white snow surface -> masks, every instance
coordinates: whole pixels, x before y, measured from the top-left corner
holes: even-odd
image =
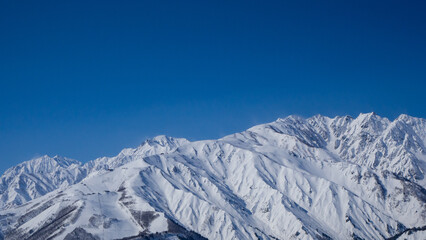
[[[196,237],[214,239],[383,239],[395,237],[399,239],[423,239],[426,223],[426,183],[425,179],[426,155],[426,120],[404,115],[392,121],[369,112],[354,118],[347,116],[331,118],[319,115],[306,119],[296,116],[289,117],[253,127],[243,132],[230,135],[220,139],[191,142],[184,139],[161,136],[148,140],[135,149],[125,149],[115,157],[103,157],[85,164],[67,158],[46,156],[28,161],[6,171],[0,181],[0,239],[35,239],[39,238],[70,239],[79,231],[99,239],[119,239],[135,236],[150,236],[154,239],[177,238],[172,234],[192,234]]]

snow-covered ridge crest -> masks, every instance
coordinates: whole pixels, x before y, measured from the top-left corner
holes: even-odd
[[[5,208],[0,211],[0,230],[6,239],[27,239],[46,238],[69,239],[81,238],[96,239],[135,239],[147,237],[157,239],[177,237],[199,239],[382,239],[402,236],[417,239],[426,239],[426,195],[424,174],[425,168],[426,120],[403,115],[392,121],[369,112],[354,118],[346,116],[332,118],[319,115],[306,119],[298,116],[291,116],[269,123],[255,126],[243,132],[230,135],[220,139],[191,142],[186,140],[160,136],[145,142],[137,148],[124,150],[113,158],[100,158],[86,164],[79,164],[78,169],[85,172],[86,177],[66,187],[55,190],[18,207]]]
[[[113,157],[104,157],[96,159],[85,164],[84,167],[90,172],[101,170],[105,170],[117,167],[129,162],[140,159],[147,156],[165,153],[168,152],[173,151],[180,146],[181,146],[190,142],[183,138],[175,138],[163,135],[160,135],[153,138],[145,140],[141,145],[136,148],[127,148],[122,150],[117,156]]]
[[[129,148],[122,150],[116,157],[104,157],[93,160],[83,164],[79,161],[59,156],[50,157],[46,155],[29,160],[7,170],[0,179],[0,208],[7,208],[23,204],[31,200],[44,195],[58,188],[62,189],[81,181],[91,173],[99,171],[112,169],[134,160],[140,159],[147,156],[171,151],[184,144],[190,142],[182,138],[176,138],[160,135],[146,141],[136,148]]]
[[[276,143],[278,140],[286,144],[291,143],[290,138],[309,146],[314,147],[323,148],[335,154],[339,159],[356,163],[376,170],[393,172],[405,178],[418,182],[423,181],[425,176],[426,150],[426,120],[409,116],[404,114],[392,121],[387,118],[381,117],[373,112],[371,113],[361,113],[356,119],[349,116],[336,117],[332,118],[318,115],[307,119],[294,115],[284,118],[280,118],[271,123],[256,126],[247,130],[243,134],[254,134],[262,139],[267,139],[265,144]]]

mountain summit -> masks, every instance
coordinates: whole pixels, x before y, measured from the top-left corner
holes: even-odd
[[[0,239],[214,239],[426,239],[426,120],[404,115],[392,121],[369,112],[354,118],[347,116],[331,118],[319,115],[309,118],[290,116],[215,140],[190,142],[185,139],[160,136],[146,141],[137,148],[124,149],[117,156],[99,158],[84,164],[66,158],[45,156],[25,162],[6,171],[0,180]]]

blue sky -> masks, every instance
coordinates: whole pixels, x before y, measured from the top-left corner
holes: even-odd
[[[426,118],[426,3],[422,1],[21,1],[5,0],[0,2],[0,171],[36,156],[44,154],[65,156],[85,161],[101,156],[113,156],[125,147],[135,147],[146,138],[163,134],[195,140],[216,138],[291,114],[295,114],[307,117],[315,114],[356,116],[361,112],[374,112],[392,119],[402,113]]]

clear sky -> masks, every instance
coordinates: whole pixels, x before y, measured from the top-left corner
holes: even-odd
[[[113,156],[125,147],[135,147],[146,138],[163,134],[195,140],[216,138],[245,129],[253,125],[274,120],[292,114],[308,117],[315,114],[356,116],[361,112],[372,112],[392,119],[402,113],[426,118],[426,1],[170,1],[27,1],[1,0],[0,5],[0,171],[36,156],[44,154],[65,156],[85,161],[102,156]]]

